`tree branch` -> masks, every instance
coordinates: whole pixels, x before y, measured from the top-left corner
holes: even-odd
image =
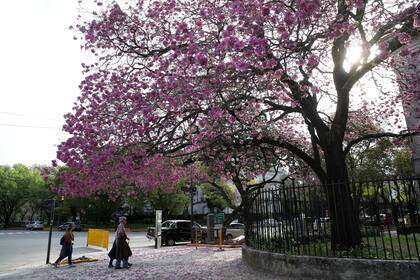
[[[263,138],[254,140],[254,144],[258,145],[259,144],[267,144],[286,149],[287,150],[294,154],[304,161],[308,166],[310,166],[317,175],[321,180],[325,178],[326,178],[326,174],[319,163],[314,159],[306,153],[306,152],[294,145],[285,141],[276,140],[271,138],[263,137]]]
[[[348,143],[344,150],[344,155],[347,155],[350,151],[353,146],[363,141],[371,139],[377,139],[387,137],[402,138],[411,137],[409,136],[419,135],[420,133],[419,131],[412,131],[410,132],[397,134],[395,133],[386,132],[384,133],[368,134],[351,141]]]

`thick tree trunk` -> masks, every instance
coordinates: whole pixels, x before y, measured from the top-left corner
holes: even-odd
[[[15,201],[9,201],[7,203],[9,204],[4,207],[3,216],[4,224],[3,228],[8,228],[14,221],[13,216],[14,210],[15,212],[15,207],[14,205],[16,204]]]
[[[357,246],[361,243],[361,238],[359,222],[354,206],[347,173],[344,155],[341,148],[336,146],[336,149],[328,151],[325,155],[327,174],[328,180],[324,182],[324,184],[327,195],[329,205],[329,214],[331,221],[331,245],[333,250],[351,248]]]
[[[233,210],[233,211],[225,220],[223,223],[222,228],[223,226],[223,238],[225,241],[226,237],[226,234],[227,228],[230,224],[232,222],[236,219],[241,216],[243,209],[242,204]]]
[[[8,215],[4,217],[4,223],[3,228],[8,228],[10,225],[10,215],[9,217]]]

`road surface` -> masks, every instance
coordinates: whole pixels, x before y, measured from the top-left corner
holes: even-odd
[[[0,275],[22,268],[26,266],[31,266],[45,264],[48,241],[48,231],[36,231],[14,230],[0,230]],[[87,232],[74,232],[75,240],[73,251],[73,258],[79,257],[85,254],[90,253],[104,251],[99,248],[86,247],[87,236]],[[133,248],[139,247],[154,246],[154,242],[150,241],[146,238],[145,233],[139,232],[127,233],[130,238],[130,246]],[[53,232],[52,235],[50,261],[55,261],[59,254],[61,247],[59,241],[64,232]],[[113,238],[113,233],[110,233],[109,250],[112,246]]]

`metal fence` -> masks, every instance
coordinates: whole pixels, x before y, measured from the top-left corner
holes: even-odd
[[[339,249],[331,245],[332,227],[336,226],[334,218],[330,217],[331,207],[337,207],[328,199],[328,190],[337,190],[343,186],[343,182],[333,183],[328,186],[317,186],[301,184],[297,181],[291,180],[279,185],[268,187],[255,193],[250,200],[245,212],[246,222],[246,242],[248,246],[262,250],[288,254],[341,257],[420,260],[419,248],[420,244],[420,178],[406,178],[402,179],[389,179],[378,181],[353,182],[345,183],[351,192],[354,216],[357,220],[359,226],[362,241],[359,245],[344,249]]]

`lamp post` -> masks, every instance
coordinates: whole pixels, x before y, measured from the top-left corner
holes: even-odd
[[[193,244],[193,221],[194,223],[193,216],[193,197],[196,192],[196,188],[193,186],[192,177],[190,180],[190,187],[182,187],[181,189],[182,191],[190,194],[190,198],[191,216],[190,220],[191,218],[191,241]]]
[[[47,251],[46,264],[49,264],[50,258],[51,242],[52,234],[52,230],[54,219],[54,215],[56,203],[56,199],[51,199],[47,200],[47,206],[50,207],[50,217],[49,226],[50,224],[49,233],[48,244]],[[64,201],[64,196],[60,196],[59,199],[60,202]]]
[[[51,207],[50,212],[50,219],[49,223],[50,225],[49,234],[47,251],[46,264],[49,264],[50,258],[51,240],[52,234],[52,230],[54,218],[55,200],[56,199],[49,199],[51,200],[47,200],[47,205]]]

